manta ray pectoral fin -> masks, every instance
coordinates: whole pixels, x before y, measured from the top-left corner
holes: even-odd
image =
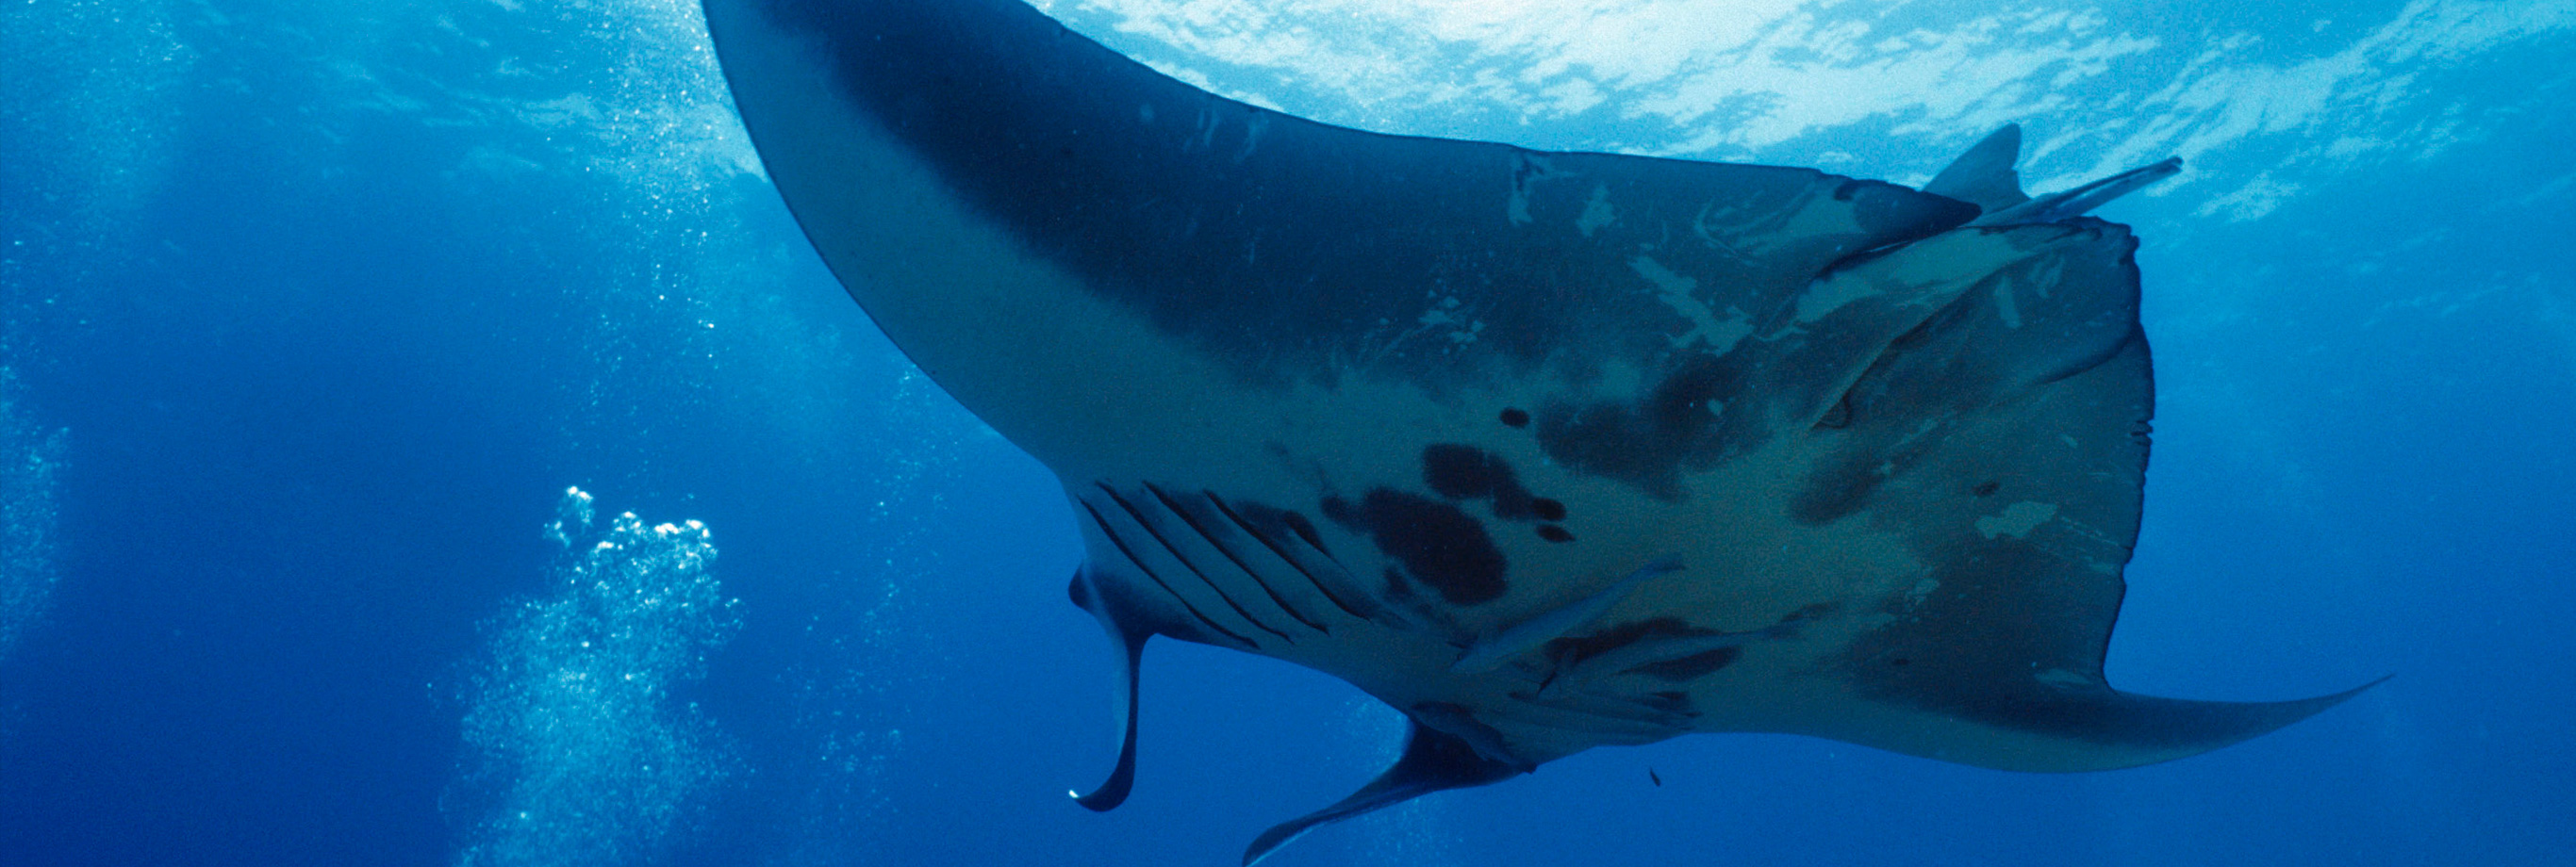
[[[1075,604],[1094,614],[1108,632],[1121,662],[1117,701],[1120,708],[1121,741],[1114,767],[1109,776],[1090,793],[1068,792],[1079,805],[1097,812],[1104,812],[1120,806],[1132,790],[1138,744],[1138,693],[1142,650],[1153,633],[1130,625],[1115,612],[1109,598],[1096,585],[1087,566],[1071,581],[1070,594]]]
[[[1987,215],[2030,201],[2023,191],[2015,168],[2021,144],[2021,127],[2017,124],[2007,124],[1970,148],[1923,187],[1923,191],[1975,204]]]
[[[2121,574],[2136,544],[2153,406],[2148,344],[2137,322],[2136,240],[2121,226],[2079,216],[2059,222],[1961,229],[1853,268],[1837,280],[1903,289],[1912,271],[1966,264],[1980,276],[1966,290],[1912,293],[1944,303],[1878,352],[1840,397],[1840,419],[1809,434],[1815,468],[1791,503],[1791,516],[1812,526],[1892,531],[1922,568],[1904,589],[1845,610],[1875,621],[1820,670],[1837,670],[1855,702],[1822,700],[1809,688],[1792,700],[1813,703],[1771,727],[1984,767],[2028,771],[2100,770],[2159,762],[2215,749],[2295,722],[2345,699],[2349,693],[2291,702],[2247,704],[2170,699],[2118,693],[2104,679],[2102,662],[2125,588]],[[1891,308],[1853,303],[1835,314],[1874,317],[1868,324],[1903,322]]]
[[[2118,769],[2180,759],[2229,746],[2293,724],[2337,705],[2385,680],[2381,678],[2363,686],[2324,696],[2277,702],[2236,702],[2189,700],[2132,694],[2103,688],[2023,689],[1994,694],[1950,696],[1957,710],[1938,721],[1914,726],[1909,734],[1892,739],[1888,729],[1857,740],[1901,752],[1996,769],[2030,772],[2081,772]]]
[[[2360,686],[2333,694],[2295,700],[2268,702],[2234,702],[2176,699],[2116,692],[2108,702],[2083,704],[2080,711],[2069,714],[2066,720],[2074,733],[2153,748],[2159,754],[2148,756],[2133,747],[2132,753],[2151,762],[2185,757],[2224,747],[2283,728],[2335,706],[2387,680],[2385,676]]]
[[[1434,792],[1487,785],[1524,773],[1524,768],[1485,757],[1466,740],[1411,720],[1404,752],[1393,766],[1362,788],[1333,805],[1270,828],[1253,841],[1244,854],[1243,865],[1249,867],[1282,846],[1320,825],[1343,820]]]

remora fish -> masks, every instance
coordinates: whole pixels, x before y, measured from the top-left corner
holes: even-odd
[[[1412,719],[1403,757],[1351,798],[1262,834],[1246,863],[1315,826],[1436,790],[1493,783],[1582,750],[1701,732],[1795,732],[1984,767],[2046,772],[2117,768],[2193,755],[2285,726],[2354,693],[2275,703],[2190,702],[2114,691],[2100,667],[2139,521],[2153,392],[2130,231],[2082,212],[2177,170],[2172,160],[2035,200],[2018,188],[2016,128],[1989,137],[1922,191],[1803,169],[1528,150],[1491,143],[1377,135],[1285,116],[1202,92],[1113,53],[1016,0],[705,0],[706,15],[744,120],[781,195],[850,293],[921,369],[1063,481],[1088,551],[1070,594],[1106,627],[1126,662],[1127,717],[1115,772],[1082,804],[1111,809],[1133,783],[1137,654],[1156,634],[1268,655],[1337,675]]]

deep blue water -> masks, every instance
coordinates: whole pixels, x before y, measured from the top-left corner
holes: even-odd
[[[690,3],[671,1],[27,0],[0,19],[0,653],[0,864],[1228,864],[1261,827],[1341,797],[1392,755],[1401,720],[1348,686],[1280,662],[1164,641],[1148,657],[1140,788],[1126,808],[1096,816],[1064,802],[1110,761],[1109,655],[1095,625],[1062,596],[1078,547],[1052,479],[913,372],[830,280],[751,163]],[[2576,647],[2562,627],[2576,596],[2576,174],[2576,1],[2390,0],[2212,14],[2208,3],[2083,3],[1635,3],[1567,20],[1583,3],[1322,2],[1276,13],[1254,3],[1058,0],[1051,11],[1123,51],[1297,113],[1389,130],[1783,163],[1917,183],[1997,122],[2029,124],[2035,187],[2183,152],[2193,173],[2106,214],[2140,228],[2160,397],[2147,518],[2109,671],[2124,689],[2205,698],[2288,698],[2396,678],[2314,721],[2204,757],[2119,773],[2040,777],[1963,768],[1791,736],[1702,736],[1580,755],[1505,785],[1443,794],[1316,834],[1277,855],[1276,865],[1657,863],[2013,865],[2557,863],[2576,840]],[[546,538],[569,486],[596,497],[597,520]],[[1660,57],[1681,24],[1704,28],[1711,50]],[[720,556],[697,570],[694,532],[649,526],[700,520]],[[1676,9],[1733,11],[1649,27],[1634,19]]]

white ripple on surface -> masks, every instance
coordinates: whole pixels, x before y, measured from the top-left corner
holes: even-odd
[[[2524,67],[2514,57],[2576,42],[2576,0],[2412,0],[2382,23],[2342,27],[2340,43],[2301,33],[2212,30],[2122,2],[2046,0],[2009,5],[1858,0],[1627,0],[1581,4],[1512,0],[1314,0],[1291,7],[1251,0],[1042,0],[1039,6],[1179,77],[1252,102],[1391,132],[1501,139],[1539,146],[1808,165],[1923,181],[1945,156],[2005,122],[2033,122],[2028,177],[2034,189],[2056,189],[2172,155],[2229,171],[2191,174],[2153,194],[2189,194],[2200,216],[2238,222],[2262,217],[2303,191],[2298,181],[2436,155],[2562,99],[2571,81],[2529,72],[2529,87],[2498,89],[2471,103],[2426,78]],[[1881,130],[1925,156],[1921,166],[1836,166],[1835,135]]]

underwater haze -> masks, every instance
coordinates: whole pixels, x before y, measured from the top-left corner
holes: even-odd
[[[1230,865],[1262,828],[1341,798],[1397,754],[1404,716],[1310,669],[1176,641],[1151,645],[1136,795],[1107,815],[1066,802],[1114,759],[1113,652],[1064,589],[1082,548],[1056,481],[914,370],[841,290],[780,202],[737,119],[694,0],[10,0],[0,12],[0,865]],[[1713,734],[1586,752],[1496,786],[1439,793],[1310,834],[1270,865],[2373,865],[2562,863],[2576,846],[2576,565],[2576,0],[2350,0],[2268,5],[2152,0],[1054,0],[1035,4],[1082,34],[1212,92],[1332,124],[1520,145],[1799,166],[1917,186],[1991,130],[2024,125],[2026,185],[2044,192],[2179,154],[2184,173],[2101,212],[2136,229],[2159,398],[2144,523],[2106,670],[2123,690],[2200,699],[2287,700],[2393,679],[2309,721],[2209,755],[2127,771],[2049,776],[1974,769],[1805,737]]]

